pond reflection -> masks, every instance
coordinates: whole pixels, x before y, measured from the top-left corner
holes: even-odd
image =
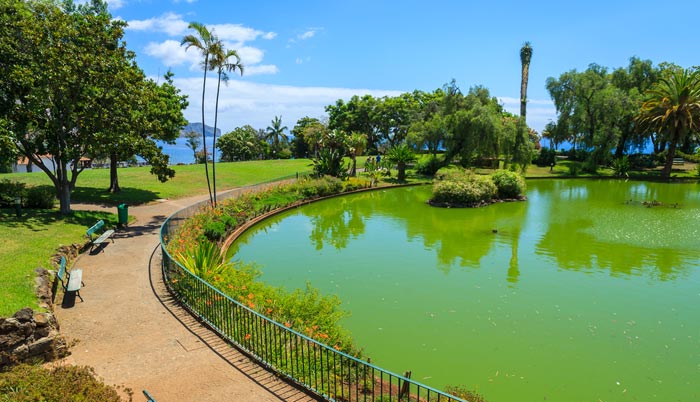
[[[586,180],[528,181],[527,202],[501,203],[478,209],[446,209],[429,207],[430,186],[382,190],[317,202],[275,217],[251,229],[233,245],[234,258],[260,263],[265,281],[292,289],[304,287],[307,280],[326,294],[337,294],[352,315],[345,323],[373,362],[397,372],[409,369],[430,386],[471,383],[490,401],[531,400],[570,400],[574,394],[581,400],[618,400],[621,394],[631,400],[698,400],[696,380],[700,359],[700,213],[700,185]]]

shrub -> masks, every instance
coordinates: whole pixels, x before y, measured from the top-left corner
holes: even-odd
[[[580,173],[580,169],[577,162],[573,162],[569,164],[569,175],[575,177],[579,175]]]
[[[537,156],[533,162],[540,167],[547,167],[551,166],[556,163],[556,151],[547,147],[542,147],[539,152]]]
[[[19,196],[23,198],[24,202],[26,199],[26,184],[21,182],[17,182],[5,179],[0,180],[0,206],[5,207],[14,207],[15,197]]]
[[[457,386],[449,385],[445,387],[445,392],[459,398],[472,402],[486,402],[484,397],[473,391],[469,390],[466,386],[460,385]]]
[[[521,197],[524,193],[526,188],[525,180],[517,173],[511,171],[499,170],[491,175],[493,181],[497,189],[498,197],[502,199],[512,199]]]
[[[613,171],[616,176],[628,176],[631,166],[629,159],[626,155],[621,158],[613,160],[612,167]]]
[[[456,204],[461,205],[472,205],[492,200],[497,195],[497,189],[490,176],[478,176],[472,173],[467,180],[441,180],[436,182],[433,187],[433,197],[432,201],[440,203]]]
[[[55,195],[55,191],[52,187],[48,186],[38,186],[36,187],[30,187],[27,191],[26,198],[26,205],[28,208],[47,209],[53,209],[56,199]]]
[[[204,235],[209,241],[213,242],[217,242],[225,237],[226,231],[226,226],[224,222],[216,220],[217,221],[210,221],[204,224]]]
[[[0,372],[0,400],[5,401],[93,401],[116,402],[122,401],[116,389],[105,384],[96,378],[92,368],[86,367],[63,365],[50,368],[37,365],[20,364],[5,372]],[[125,389],[129,401],[131,401],[131,390]]]
[[[419,162],[416,166],[416,172],[423,175],[434,176],[437,172],[443,165],[443,161],[435,157],[430,157],[429,159]]]

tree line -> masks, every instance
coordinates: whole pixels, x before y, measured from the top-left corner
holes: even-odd
[[[603,164],[609,164],[613,158],[621,158],[627,154],[642,151],[648,144],[652,144],[654,154],[667,153],[661,176],[669,177],[678,146],[686,153],[693,153],[700,142],[700,75],[698,67],[684,69],[672,63],[662,63],[656,66],[650,61],[632,57],[628,66],[611,70],[597,64],[592,64],[584,71],[571,70],[556,77],[548,77],[546,87],[556,107],[557,119],[547,124],[542,135],[550,140],[554,149],[564,142],[570,142],[574,149],[586,150],[586,164],[592,167]]]

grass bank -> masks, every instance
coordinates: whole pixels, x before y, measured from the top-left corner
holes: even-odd
[[[175,177],[164,183],[159,182],[156,177],[150,174],[150,167],[131,167],[118,169],[119,182],[122,192],[113,194],[106,191],[109,185],[109,169],[87,169],[79,175],[75,190],[72,194],[72,202],[97,203],[115,205],[125,202],[131,204],[142,204],[161,199],[173,199],[207,193],[207,184],[204,175],[204,165],[172,166],[176,173]],[[288,160],[275,160],[221,163],[216,164],[218,191],[271,180],[281,177],[311,171],[311,161],[307,159],[293,159]],[[42,172],[1,174],[0,178],[23,182],[33,186],[44,185],[51,185],[49,178]]]
[[[0,291],[0,317],[10,316],[20,309],[26,307],[37,309],[38,303],[34,290],[35,267],[52,268],[49,260],[59,246],[80,242],[84,239],[86,229],[100,219],[110,220],[116,225],[116,217],[112,214],[102,212],[76,211],[70,216],[65,217],[53,210],[24,210],[22,217],[16,218],[14,210],[0,209],[0,264],[2,268],[0,275],[1,286]]]

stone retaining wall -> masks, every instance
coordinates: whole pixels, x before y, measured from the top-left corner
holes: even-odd
[[[11,317],[0,317],[0,369],[19,362],[50,361],[67,356],[69,354],[67,342],[59,334],[59,325],[53,313],[53,302],[56,295],[61,288],[56,279],[54,274],[43,268],[35,269],[36,277],[36,284],[35,291],[37,295],[39,307],[49,312],[35,312],[30,308],[24,308],[17,312]],[[69,261],[75,259],[83,244],[75,244],[60,247],[52,260],[57,265],[61,256],[65,256]]]

